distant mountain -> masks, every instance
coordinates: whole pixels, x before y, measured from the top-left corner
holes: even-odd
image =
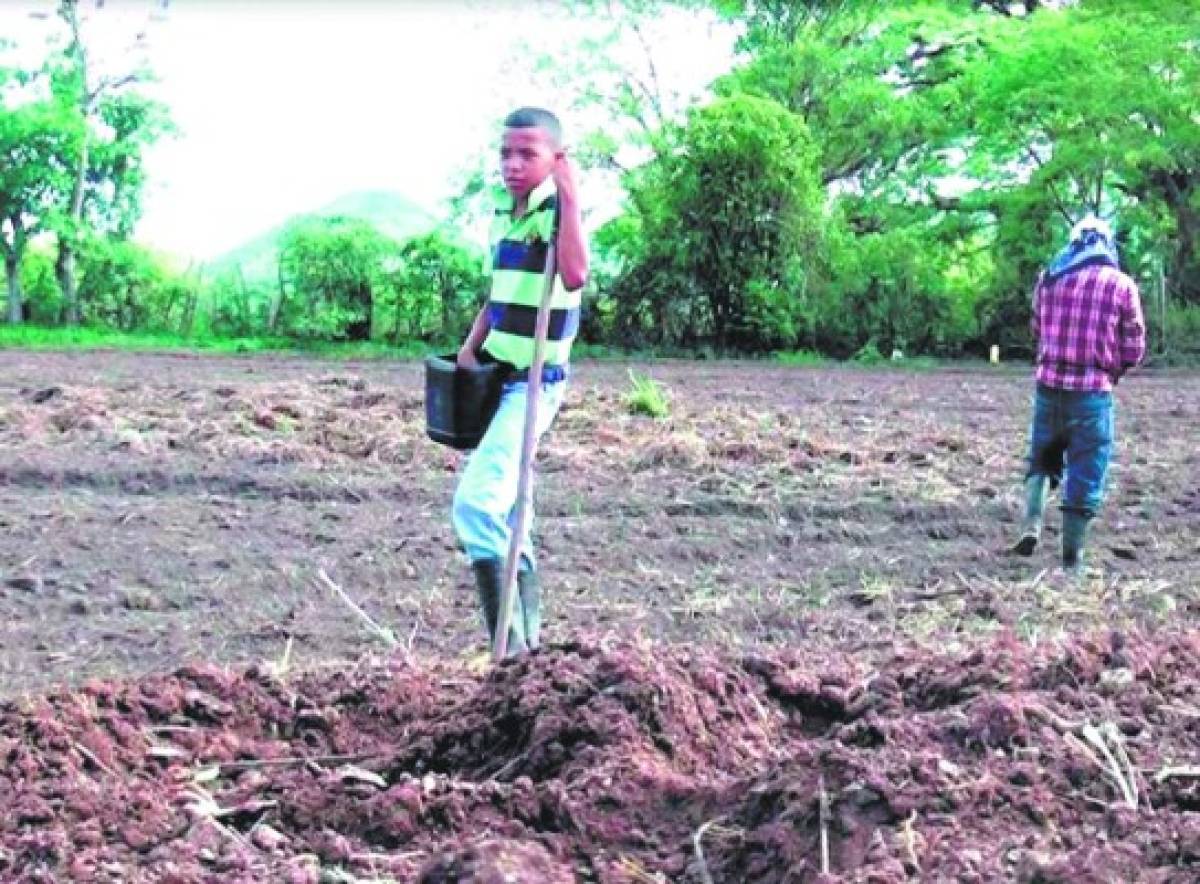
[[[347,194],[306,214],[324,217],[341,216],[361,219],[370,223],[381,232],[398,240],[402,240],[431,231],[439,224],[439,219],[425,209],[398,193],[386,191],[367,191]],[[239,265],[247,281],[274,280],[277,272],[278,242],[290,218],[270,230],[215,258],[206,265],[206,271],[214,276],[233,269]]]

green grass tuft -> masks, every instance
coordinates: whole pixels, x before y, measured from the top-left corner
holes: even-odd
[[[670,413],[670,396],[666,389],[659,383],[645,376],[640,376],[630,369],[631,390],[626,394],[625,403],[629,413],[636,415],[643,415],[658,419],[667,418]]]

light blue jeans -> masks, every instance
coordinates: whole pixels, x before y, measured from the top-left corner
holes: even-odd
[[[505,383],[497,410],[479,446],[470,456],[459,481],[452,505],[452,521],[456,535],[472,562],[487,559],[506,559],[513,529],[515,525],[521,451],[525,422],[528,384],[525,380]],[[537,433],[539,438],[549,429],[562,403],[566,387],[566,380],[543,384],[538,401]],[[533,519],[531,510],[521,548],[523,570],[533,570],[535,560],[531,541]]]

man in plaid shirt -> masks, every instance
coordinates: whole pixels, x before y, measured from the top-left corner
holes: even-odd
[[[1145,354],[1145,331],[1138,288],[1132,279],[1120,271],[1112,230],[1104,220],[1088,215],[1073,228],[1069,243],[1040,277],[1034,294],[1032,328],[1037,345],[1036,389],[1028,469],[1025,480],[1026,504],[1021,536],[1013,551],[1021,555],[1032,556],[1040,537],[1047,486],[1057,487],[1066,477],[1061,506],[1063,511],[1062,556],[1064,568],[1072,575],[1080,574],[1088,526],[1101,505],[1115,434],[1112,390],[1126,372],[1140,363]]]

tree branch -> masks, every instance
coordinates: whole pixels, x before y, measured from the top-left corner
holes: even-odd
[[[103,78],[93,91],[87,94],[86,99],[90,108],[105,91],[116,90],[126,85],[143,81],[143,74],[134,72],[119,77]]]
[[[642,85],[643,92],[651,103],[660,124],[664,122],[663,114],[661,84],[650,45],[646,39],[639,22],[635,18],[631,24],[631,29],[641,46],[646,59],[653,88],[652,94]]]
[[[1052,180],[1048,174],[1044,179],[1048,190],[1059,212],[1065,220],[1068,226],[1072,225],[1074,221],[1069,211],[1062,200]],[[1028,157],[1033,160],[1039,170],[1044,171],[1046,167],[1044,162],[1033,149],[1032,146],[1026,145],[1025,151]]]

